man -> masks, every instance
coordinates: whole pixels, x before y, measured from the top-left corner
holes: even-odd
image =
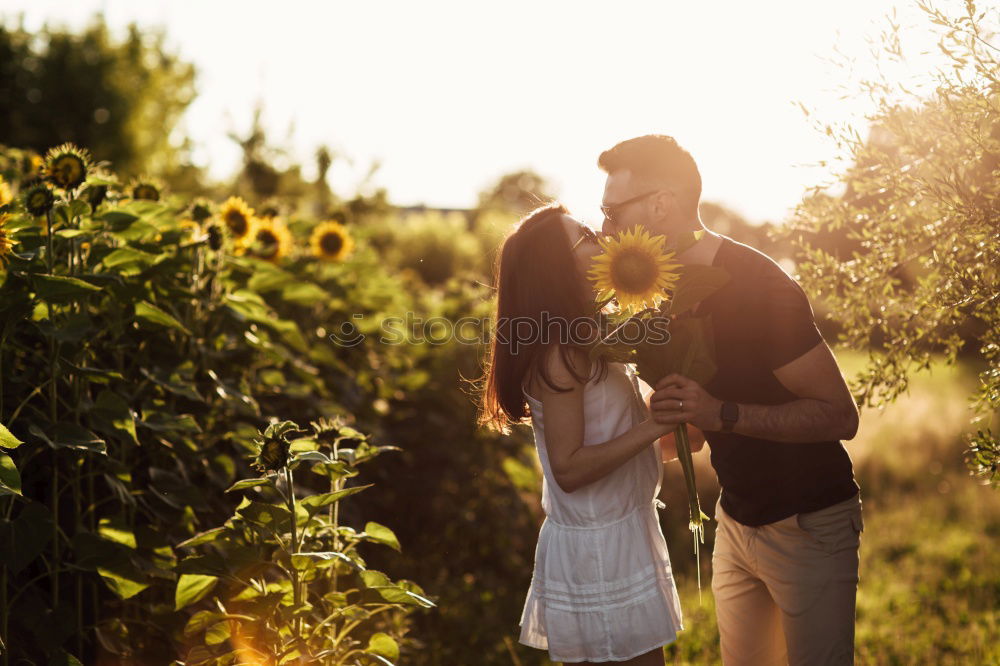
[[[801,287],[764,253],[707,229],[701,239],[678,257],[679,262],[708,264],[726,269],[731,280],[699,304],[692,316],[709,316],[713,328],[717,374],[704,386],[675,373],[659,381],[651,400],[654,419],[663,424],[691,423],[705,433],[722,490],[715,512],[717,524],[711,576],[724,664],[746,666],[852,664],[860,534],[862,528],[860,490],[854,478],[852,462],[841,441],[855,437],[859,414],[835,359],[815,325],[812,308]],[[692,156],[668,136],[648,135],[622,142],[599,156],[599,167],[608,174],[603,201],[604,233],[615,233],[637,224],[667,237],[704,228],[698,212],[701,178]]]

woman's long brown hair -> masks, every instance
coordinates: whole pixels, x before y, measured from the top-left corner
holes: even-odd
[[[527,402],[522,391],[523,381],[534,368],[549,387],[556,391],[566,391],[570,388],[555,386],[548,375],[543,361],[547,352],[556,345],[566,366],[577,380],[583,382],[589,379],[580,375],[569,357],[572,348],[581,348],[579,330],[570,335],[573,325],[595,323],[595,305],[586,299],[580,286],[581,280],[561,218],[569,212],[563,204],[553,202],[528,213],[505,239],[497,256],[495,279],[497,294],[493,336],[479,387],[480,401],[479,424],[507,433],[511,424],[521,422],[529,415]],[[597,366],[603,374],[606,364],[601,360]]]

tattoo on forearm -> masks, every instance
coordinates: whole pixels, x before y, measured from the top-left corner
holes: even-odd
[[[843,438],[843,415],[835,406],[820,400],[804,398],[780,405],[756,405],[740,404],[739,419],[735,426],[734,431],[745,435],[786,442],[803,442],[835,440]]]

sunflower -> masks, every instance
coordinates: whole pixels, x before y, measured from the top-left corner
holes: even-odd
[[[196,237],[201,229],[201,227],[198,223],[191,219],[182,219],[179,223],[179,227],[183,234],[190,234]]]
[[[0,206],[3,206],[11,202],[13,198],[12,192],[8,183],[0,175]]]
[[[270,199],[264,202],[257,214],[257,216],[262,219],[270,219],[278,217],[280,214],[280,208],[277,201],[273,199]]]
[[[288,464],[291,440],[304,436],[310,433],[299,429],[295,423],[290,421],[270,424],[259,437],[254,439],[258,453],[250,464],[251,467],[263,473],[280,471]]]
[[[243,198],[232,196],[224,203],[220,209],[220,216],[227,226],[235,240],[240,241],[247,237],[251,230],[253,216],[255,211],[247,205]]]
[[[24,205],[28,212],[35,216],[42,216],[51,210],[55,202],[55,197],[52,191],[48,186],[41,182],[37,182],[26,191],[23,196]]]
[[[681,265],[672,262],[675,256],[673,251],[664,251],[665,238],[661,235],[652,236],[644,229],[634,227],[613,237],[599,239],[604,252],[594,258],[588,277],[605,298],[613,294],[623,310],[639,311],[644,308],[658,305],[665,298],[664,290],[672,287],[679,277],[677,270]]]
[[[5,266],[8,259],[8,255],[12,254],[13,241],[9,233],[5,227],[10,218],[8,214],[4,213],[0,213],[0,265]]]
[[[72,190],[81,185],[86,179],[91,160],[89,152],[68,142],[49,150],[44,159],[44,169],[45,177],[53,184],[65,190]]]
[[[352,250],[354,244],[353,240],[345,227],[336,221],[331,220],[319,224],[313,231],[310,242],[315,256],[319,258],[333,261],[345,259]]]
[[[159,182],[152,179],[142,178],[134,180],[129,190],[134,200],[140,200],[159,201],[162,195],[162,187]]]
[[[341,429],[341,421],[339,417],[335,419],[321,418],[317,421],[309,422],[314,432],[313,438],[320,447],[325,447],[332,448],[340,435]]]
[[[256,217],[251,225],[252,229],[250,236],[250,248],[254,256],[273,262],[288,254],[292,246],[292,237],[284,223],[277,218],[261,219]]]
[[[96,184],[88,186],[84,192],[83,196],[90,205],[92,210],[96,210],[101,203],[106,200],[108,192],[108,185]]]
[[[207,224],[205,228],[208,240],[209,247],[214,251],[219,252],[226,244],[230,233],[228,227],[220,222],[214,221]]]
[[[21,162],[21,180],[25,181],[33,179],[41,174],[44,166],[44,162],[40,156],[32,152],[24,152]]]
[[[211,204],[207,200],[199,198],[192,203],[190,211],[190,215],[193,220],[199,223],[201,223],[212,216]]]

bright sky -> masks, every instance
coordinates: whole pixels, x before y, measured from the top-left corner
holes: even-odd
[[[254,101],[262,97],[272,141],[285,141],[312,174],[314,148],[323,142],[353,162],[335,163],[330,180],[339,192],[350,195],[374,159],[382,163],[372,182],[387,188],[394,203],[462,207],[474,205],[478,193],[507,171],[530,167],[550,179],[561,198],[584,219],[597,222],[604,177],[595,166],[598,153],[622,139],[651,132],[671,134],[694,155],[703,176],[703,199],[723,203],[756,222],[782,219],[808,186],[822,182],[827,170],[809,165],[836,157],[834,144],[813,126],[794,102],[801,102],[828,122],[858,118],[870,109],[865,98],[839,99],[851,75],[827,62],[836,49],[857,60],[855,76],[871,73],[868,38],[877,37],[894,6],[900,22],[927,31],[914,3],[883,0],[682,2],[678,0],[601,2],[518,0],[488,3],[465,0],[386,1],[80,0],[4,0],[1,16],[9,20],[24,12],[26,27],[36,29],[46,22],[79,27],[98,11],[117,32],[130,22],[166,28],[169,47],[197,65],[199,95],[186,116],[185,129],[199,147],[194,159],[220,178],[231,175],[239,163],[239,150],[226,133],[249,128]]]

